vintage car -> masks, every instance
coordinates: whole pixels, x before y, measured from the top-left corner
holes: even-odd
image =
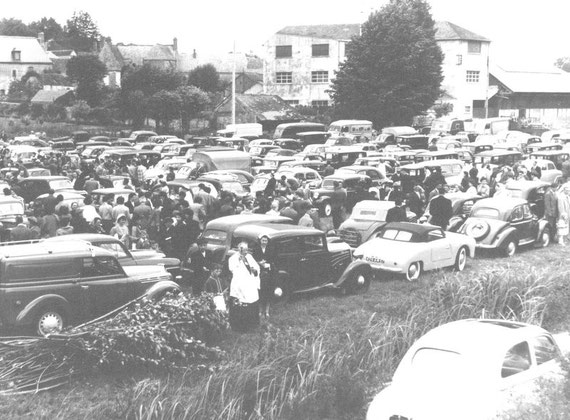
[[[368,408],[366,420],[393,419],[458,419],[469,420],[515,418],[510,415],[502,416],[507,412],[516,407],[533,393],[541,381],[563,377],[559,363],[563,359],[557,342],[549,332],[537,326],[504,320],[484,319],[466,319],[448,323],[433,329],[417,340],[405,354],[394,374],[391,384],[376,395]]]
[[[339,168],[337,173],[344,172],[368,176],[371,180],[371,185],[375,187],[379,187],[384,179],[386,178],[385,174],[378,167],[362,165],[352,165]]]
[[[337,234],[344,242],[348,243],[351,247],[356,248],[368,240],[382,228],[386,223],[386,218],[388,210],[396,205],[391,201],[364,200],[359,202],[355,205],[349,218],[344,221],[338,229]],[[408,222],[415,222],[416,216],[414,213],[407,211]]]
[[[271,156],[267,155],[266,157],[262,159],[262,166],[254,166],[251,168],[252,174],[256,175],[264,173],[269,173],[277,171],[282,164],[286,162],[293,161],[296,159],[292,156]]]
[[[249,192],[238,179],[234,174],[226,173],[227,174],[219,173],[214,173],[210,172],[210,175],[204,175],[198,178],[196,181],[214,186],[214,188],[218,191],[218,195],[220,195],[222,191],[228,192],[234,194],[237,198],[242,199],[250,194]]]
[[[563,162],[570,159],[570,153],[566,150],[556,151],[558,150],[549,150],[545,151],[535,152],[530,155],[530,159],[548,160],[554,163],[556,169],[561,169]]]
[[[475,257],[475,240],[465,235],[449,232],[444,232],[439,226],[402,222],[392,222],[385,225],[374,237],[357,248],[354,252],[355,257],[360,258],[369,263],[373,269],[400,274],[408,281],[417,281],[424,271],[447,267],[452,267],[461,272],[467,264],[467,257]]]
[[[507,186],[495,194],[496,197],[508,197],[524,199],[528,201],[532,212],[539,218],[544,217],[544,197],[546,190],[550,183],[541,181],[521,180],[511,180],[505,185]]]
[[[284,175],[288,178],[292,177],[296,178],[303,187],[308,187],[312,189],[320,187],[322,179],[320,175],[316,170],[306,167],[298,166],[292,167],[286,166],[288,167],[282,166],[279,170],[275,175],[276,179],[280,179],[281,176]]]
[[[255,223],[240,226],[234,230],[231,253],[236,252],[237,246],[242,240],[254,245],[261,236],[267,236],[269,240],[269,252],[274,256],[274,267],[275,277],[273,294],[275,298],[285,299],[294,294],[313,291],[320,289],[337,289],[344,293],[354,293],[363,292],[368,289],[372,275],[370,265],[365,261],[353,259],[348,245],[344,243],[328,243],[324,232],[311,228],[305,228],[289,224],[268,224]]]
[[[556,167],[555,163],[548,159],[539,158],[535,158],[531,157],[531,159],[527,159],[520,162],[520,164],[530,171],[533,167],[536,164],[541,171],[541,175],[540,180],[546,182],[550,184],[556,184],[562,177],[562,171]]]
[[[144,173],[144,180],[154,182],[158,179],[159,175],[167,176],[171,169],[175,172],[187,163],[187,158],[177,156],[169,158],[160,160],[154,167],[147,169]]]
[[[166,182],[167,195],[172,199],[177,199],[180,192],[183,191],[187,194],[185,198],[189,204],[193,203],[193,196],[200,190],[199,185],[202,184],[210,189],[210,195],[216,199],[218,196],[218,191],[215,186],[205,181],[198,181],[194,179],[174,179],[176,180]],[[151,195],[158,195],[164,187],[159,184],[154,186],[151,190]]]
[[[142,295],[151,297],[164,292],[178,290],[178,285],[171,281],[171,275],[161,266],[136,266],[122,267],[117,260],[110,252],[83,242],[74,241],[50,242],[45,241],[37,243],[17,244],[0,247],[0,320],[4,329],[30,330],[41,335],[59,332],[68,325],[85,321],[104,314]]]
[[[495,148],[495,149],[483,151],[474,155],[474,166],[480,169],[481,168],[488,165],[492,169],[506,165],[512,167],[516,163],[524,159],[521,151],[515,151]]]
[[[283,163],[280,167],[280,170],[288,170],[292,168],[308,168],[312,169],[316,171],[322,176],[324,172],[327,164],[319,155],[302,155],[304,156],[295,155],[295,158],[300,160],[297,160]]]
[[[449,222],[447,230],[451,232],[457,232],[469,216],[474,203],[481,199],[481,196],[462,192],[451,192],[444,195],[452,202],[452,216]],[[426,213],[420,218],[420,224],[425,222],[430,223],[432,218],[428,211],[429,205],[426,209]]]
[[[118,197],[123,197],[125,202],[127,202],[130,195],[134,193],[136,194],[134,190],[130,189],[120,188],[100,188],[92,191],[91,196],[93,200],[93,204],[97,207],[102,204],[105,197],[109,196],[113,196],[113,205],[115,205]]]
[[[367,152],[363,151],[361,148],[354,146],[339,146],[339,147],[326,148],[325,159],[336,169],[341,168],[341,167],[353,165],[357,159],[366,156]]]
[[[43,194],[49,193],[50,189],[54,190],[55,194],[62,191],[72,191],[86,194],[86,192],[74,190],[71,180],[65,176],[39,176],[35,177],[29,177],[20,180],[14,188],[14,191],[26,201],[24,202],[30,202],[34,200],[39,196]]]
[[[320,188],[313,191],[312,195],[313,205],[319,209],[319,214],[322,216],[328,217],[332,215],[331,197],[334,192],[334,183],[338,182],[341,188],[345,189],[347,193],[347,203],[351,202],[354,195],[356,194],[358,185],[362,185],[366,191],[371,185],[371,178],[365,175],[360,175],[350,172],[336,172],[335,174],[325,177]],[[353,211],[350,207],[349,211]]]
[[[514,255],[519,246],[530,245],[545,247],[550,244],[551,234],[554,228],[545,219],[539,219],[531,210],[530,203],[526,200],[507,196],[482,199],[475,203],[471,211],[471,215],[465,222],[459,231],[460,232],[471,237],[477,241],[477,249],[498,250],[509,257]]]
[[[84,206],[84,202],[85,196],[75,191],[62,191],[54,194],[56,198],[62,195],[63,200],[57,203],[56,207],[56,211],[62,206],[67,206],[67,208],[71,210],[75,205],[80,208]],[[48,197],[48,194],[42,194],[36,198],[35,203],[40,203]]]
[[[206,246],[213,254],[215,260],[220,262],[225,261],[226,252],[231,248],[235,229],[240,226],[246,224],[291,223],[291,219],[286,217],[261,214],[240,214],[221,217],[209,221],[200,237],[206,241]]]
[[[21,198],[9,195],[10,196],[0,195],[0,221],[4,228],[0,230],[0,241],[4,242],[10,240],[10,230],[16,226],[16,217],[21,216],[25,221],[26,219],[24,208],[24,203]]]
[[[172,275],[172,279],[178,281],[181,279],[180,261],[176,258],[167,258],[164,254],[152,249],[129,250],[124,243],[114,237],[109,235],[89,233],[80,233],[53,237],[43,240],[49,242],[58,242],[74,240],[85,242],[104,249],[112,253],[123,267],[137,265],[141,266],[154,265],[164,266],[167,271]]]
[[[419,184],[423,183],[429,173],[434,171],[436,169],[440,171],[445,178],[447,185],[460,185],[463,175],[464,169],[464,165],[462,161],[455,159],[437,159],[433,160],[425,161],[400,167],[400,170],[404,170]]]
[[[255,177],[251,185],[250,190],[251,194],[255,195],[258,191],[264,191],[270,178],[270,174],[260,174]],[[295,177],[291,175],[286,173],[286,181],[289,187],[293,190],[295,190],[299,188],[301,184],[299,182]],[[276,177],[277,181],[281,177]]]

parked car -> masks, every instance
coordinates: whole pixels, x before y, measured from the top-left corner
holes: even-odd
[[[540,159],[549,160],[553,162],[557,169],[561,169],[562,163],[570,158],[570,152],[563,150],[559,151],[555,150],[549,150],[547,151],[535,152],[530,155],[530,159]]]
[[[118,197],[123,197],[124,201],[127,202],[130,194],[134,193],[136,194],[134,190],[130,189],[120,188],[100,188],[92,191],[91,196],[93,200],[93,204],[97,207],[102,204],[105,197],[109,196],[109,195],[113,197],[113,205],[115,205]]]
[[[391,201],[368,200],[364,200],[359,202],[355,205],[349,218],[341,224],[337,233],[340,238],[352,247],[356,248],[367,241],[383,227],[386,223],[386,218],[388,210],[394,207],[395,203]],[[416,221],[416,215],[407,210],[407,221],[412,222]]]
[[[275,175],[276,179],[280,179],[281,176],[284,175],[288,178],[293,177],[297,179],[302,187],[307,187],[312,189],[320,187],[322,180],[321,176],[318,172],[312,169],[305,167],[285,167],[283,165]]]
[[[506,187],[499,192],[496,196],[518,198],[526,200],[529,202],[530,208],[533,214],[540,218],[544,217],[544,197],[547,187],[551,184],[541,181],[519,180],[512,180],[506,183]]]
[[[339,168],[336,173],[340,173],[344,172],[349,173],[368,176],[371,180],[371,186],[378,187],[380,186],[382,182],[386,177],[384,173],[378,167],[361,165],[352,165]]]
[[[225,175],[230,174],[236,177],[237,181],[240,182],[245,189],[248,190],[254,180],[254,176],[250,173],[246,171],[240,170],[236,170],[228,169],[226,170],[216,170],[204,173],[202,176],[207,177],[210,175]]]
[[[354,252],[355,257],[360,258],[369,263],[373,269],[400,274],[408,281],[415,281],[419,279],[422,272],[447,267],[452,267],[461,272],[466,266],[468,257],[475,257],[475,240],[465,235],[449,232],[444,232],[440,227],[427,224],[420,224],[404,222],[393,222],[387,224],[371,239],[358,247]]]
[[[79,234],[74,234],[58,236],[45,239],[48,242],[59,242],[75,240],[85,242],[108,251],[116,258],[123,267],[136,265],[141,266],[153,265],[164,266],[167,271],[172,275],[172,280],[181,281],[181,272],[180,261],[176,258],[167,258],[164,254],[152,249],[129,250],[121,240],[109,235],[88,233],[81,233]]]
[[[166,291],[178,290],[177,284],[171,281],[171,277],[162,266],[142,266],[122,267],[114,256],[106,250],[76,241],[64,241],[60,242],[44,242],[20,245],[0,246],[0,318],[3,329],[14,328],[21,330],[32,330],[41,335],[59,332],[68,325],[82,322],[104,314],[120,306],[141,295],[155,296]]]
[[[370,177],[349,172],[337,172],[335,174],[325,177],[320,188],[313,191],[312,197],[314,206],[317,207],[321,216],[329,217],[332,213],[331,196],[334,191],[334,182],[338,182],[342,188],[346,189],[347,195],[347,203],[353,202],[353,197],[356,193],[358,184],[363,185],[366,191],[371,185],[371,181]]]
[[[270,178],[270,174],[263,174],[257,175],[251,185],[250,190],[251,194],[255,196],[258,191],[264,191]],[[298,189],[301,185],[297,179],[293,176],[291,174],[285,173],[287,185],[293,190]],[[281,179],[276,177],[277,180]]]
[[[562,171],[556,167],[555,163],[548,159],[542,159],[531,157],[531,159],[526,159],[520,162],[520,164],[530,171],[533,167],[536,164],[541,171],[541,175],[540,180],[547,183],[552,184],[557,184],[562,177]]]
[[[545,247],[550,244],[551,234],[554,228],[545,219],[539,219],[531,210],[529,202],[523,199],[510,197],[494,197],[480,200],[473,206],[470,217],[464,223],[459,232],[469,236],[476,240],[476,245],[478,249],[497,250],[509,257],[515,254],[519,246],[530,245]]]
[[[15,192],[24,199],[26,203],[33,201],[39,196],[43,194],[49,193],[50,190],[54,190],[55,194],[62,191],[69,191],[80,192],[86,195],[85,191],[78,191],[74,190],[71,180],[65,176],[39,176],[35,177],[30,177],[22,179],[18,182],[14,188]]]
[[[320,289],[338,289],[345,293],[352,293],[363,292],[368,289],[372,275],[369,263],[361,260],[353,260],[349,246],[344,243],[327,243],[326,236],[323,232],[313,228],[306,228],[288,224],[260,224],[256,223],[241,226],[235,229],[231,252],[236,252],[238,242],[245,241],[255,244],[261,236],[268,236],[270,251],[274,257],[275,277],[273,294],[275,298],[285,299],[294,294],[303,293]]]
[[[441,171],[448,185],[461,185],[464,169],[464,165],[462,161],[454,159],[438,159],[434,160],[426,161],[408,165],[401,166],[399,170],[404,170],[419,184],[423,183],[427,175],[426,170],[433,172],[436,168]]]
[[[547,331],[537,326],[504,320],[482,319],[465,319],[436,327],[417,340],[404,355],[393,377],[391,384],[376,395],[368,408],[366,420],[393,419],[457,419],[472,420],[502,418],[501,412],[517,405],[531,394],[533,386],[539,385],[540,379],[551,378],[560,371],[561,352],[553,336]]]
[[[0,232],[0,241],[6,241],[10,240],[10,232],[16,225],[16,217],[21,216],[25,221],[26,219],[24,208],[24,203],[19,197],[0,195],[0,221],[4,227]]]
[[[519,151],[513,151],[502,149],[493,149],[481,152],[474,155],[474,166],[480,169],[484,166],[488,165],[492,168],[500,167],[505,165],[512,166],[523,159],[522,153]]]

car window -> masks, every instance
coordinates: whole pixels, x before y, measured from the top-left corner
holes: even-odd
[[[219,230],[207,229],[203,234],[203,239],[204,239],[210,244],[225,244],[228,235],[226,231]]]
[[[505,356],[502,367],[501,373],[501,377],[505,378],[529,369],[531,365],[531,360],[529,346],[526,341],[518,344],[509,349]]]
[[[433,230],[428,232],[428,241],[432,241],[444,238],[445,236],[442,230]]]
[[[528,204],[522,205],[523,217],[525,220],[529,219],[533,217],[533,215]]]
[[[523,211],[522,206],[518,206],[514,208],[511,214],[511,222],[518,222],[522,220],[523,220]]]
[[[394,240],[405,242],[411,242],[413,236],[412,232],[402,230],[392,229],[387,229],[382,232],[381,232],[379,236],[385,239],[389,239]]]
[[[557,347],[552,338],[547,336],[539,336],[533,338],[531,342],[534,352],[537,364],[538,365],[545,363],[551,360],[555,359],[559,356],[559,352]]]
[[[118,258],[122,258],[127,256],[127,255],[124,249],[120,244],[112,242],[109,242],[105,243],[100,243],[96,245],[100,247],[111,252]]]
[[[104,256],[105,257],[83,258],[83,269],[81,275],[82,278],[86,278],[104,276],[113,276],[122,275],[123,271],[117,260],[115,258]]]
[[[276,249],[277,255],[288,254],[297,254],[301,252],[300,245],[298,237],[293,237],[291,238],[283,238],[278,241],[276,245]]]
[[[76,260],[54,261],[49,261],[41,260],[43,261],[31,262],[33,261],[24,262],[6,263],[5,272],[3,275],[3,281],[13,282],[46,280],[59,280],[69,278],[75,278],[79,277],[80,271],[79,265]]]
[[[304,250],[309,252],[314,251],[323,251],[324,249],[324,238],[321,236],[307,236],[303,238],[304,248]]]

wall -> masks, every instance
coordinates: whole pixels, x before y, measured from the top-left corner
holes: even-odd
[[[29,67],[33,67],[34,71],[41,74],[44,70],[52,68],[52,64],[32,64],[28,63],[14,62],[16,63],[0,64],[0,89],[4,89],[7,94],[9,87],[10,83],[14,80],[12,76],[12,70],[17,70],[17,80],[21,79],[22,76],[27,73]]]
[[[338,68],[338,64],[345,58],[345,42],[326,39],[295,36],[291,35],[275,34],[264,46],[264,93],[277,95],[286,100],[298,100],[300,105],[310,105],[315,100],[323,100],[330,101],[330,95],[326,92],[330,87],[330,81],[334,76],[334,71]],[[329,57],[312,57],[312,44],[329,44]],[[292,45],[292,58],[275,58],[276,45]],[[328,71],[329,83],[311,83],[311,71]],[[292,84],[277,84],[275,80],[276,72],[292,72]]]

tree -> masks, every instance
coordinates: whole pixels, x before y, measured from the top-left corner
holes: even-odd
[[[79,121],[85,121],[89,116],[91,112],[91,108],[86,101],[81,100],[77,100],[71,108],[70,111],[72,118]]]
[[[35,21],[29,24],[29,28],[37,35],[38,33],[43,32],[44,34],[45,40],[59,40],[64,36],[64,31],[61,25],[56,21],[52,18],[44,17],[38,21]]]
[[[162,90],[174,90],[183,83],[181,75],[173,72],[169,72],[151,65],[146,64],[141,67],[134,69],[124,69],[121,80],[121,84],[123,92],[134,91],[141,91],[147,96],[151,96],[155,93]]]
[[[93,51],[93,42],[97,40],[100,36],[97,24],[95,22],[87,12],[77,10],[67,22],[65,29],[65,34],[70,45],[74,50],[84,52],[89,52]]]
[[[78,99],[85,100],[91,106],[95,106],[99,104],[101,100],[102,81],[107,72],[105,64],[100,61],[96,55],[80,55],[71,58],[67,64],[67,74],[70,79],[77,83],[76,95]]]
[[[429,6],[425,0],[392,0],[380,10],[370,15],[369,20],[362,25],[362,36],[353,38],[347,49],[347,60],[340,65],[332,84],[330,93],[335,105],[335,112],[338,117],[369,119],[378,127],[396,124],[410,124],[413,117],[427,110],[441,94],[440,86],[443,79],[441,67],[443,55],[435,40],[435,22],[431,16]]]
[[[148,100],[148,113],[156,122],[157,131],[159,129],[162,122],[165,132],[168,132],[170,122],[180,116],[180,110],[182,105],[182,101],[179,95],[173,91],[161,90],[151,96]]]
[[[188,74],[188,84],[196,87],[206,92],[216,92],[221,88],[219,75],[215,67],[211,64],[207,64],[205,65],[199,66],[192,70]]]
[[[175,93],[179,95],[181,101],[180,108],[180,116],[182,123],[183,130],[188,130],[191,120],[199,116],[201,112],[203,112],[210,103],[210,99],[207,93],[200,89],[194,86],[181,86],[176,89]]]
[[[12,18],[5,18],[0,21],[0,35],[7,36],[36,36],[37,34],[24,23],[21,20]]]

